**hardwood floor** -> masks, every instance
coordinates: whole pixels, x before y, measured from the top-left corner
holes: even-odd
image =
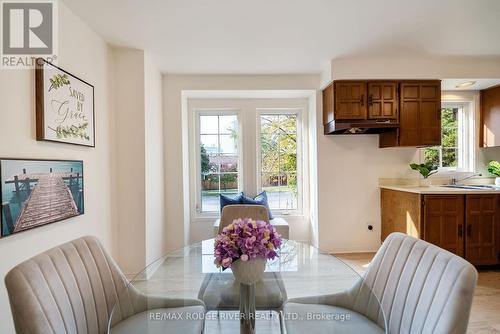
[[[473,303],[469,325],[468,333],[480,334],[495,333],[500,333],[500,270],[479,270],[478,284],[476,288]],[[343,254],[333,254],[348,264],[354,269],[361,274],[365,272],[375,253],[348,253]]]

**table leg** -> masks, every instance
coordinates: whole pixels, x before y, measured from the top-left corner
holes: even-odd
[[[255,334],[255,319],[256,314],[255,295],[255,284],[249,285],[244,284],[240,284],[240,302],[239,306],[240,318],[240,334]]]

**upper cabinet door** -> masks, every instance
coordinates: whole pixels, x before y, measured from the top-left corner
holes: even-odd
[[[324,89],[322,93],[323,109],[323,125],[325,125],[333,121],[334,119],[334,94],[333,83],[332,83]]]
[[[422,82],[420,85],[421,96],[420,113],[420,145],[430,146],[441,145],[441,93],[440,82]]]
[[[487,89],[481,91],[481,111],[480,134],[480,147],[491,147],[500,146],[500,86]]]
[[[411,82],[402,82],[400,88],[400,98],[401,108],[399,116],[400,118],[400,131],[399,146],[428,146],[441,145],[441,90],[439,81],[413,81]]]
[[[397,119],[398,109],[397,82],[368,82],[368,119]]]
[[[350,82],[337,81],[339,82],[335,82],[335,120],[349,120],[366,119],[367,113],[367,101],[366,82],[348,81]]]
[[[420,107],[420,86],[418,82],[416,83],[402,83],[400,88],[401,100],[400,119],[399,146],[418,146],[420,141],[419,119]]]

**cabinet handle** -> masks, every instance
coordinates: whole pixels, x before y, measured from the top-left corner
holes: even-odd
[[[468,236],[470,237],[472,233],[472,225],[468,225],[467,228],[467,236]]]
[[[463,236],[463,225],[458,225],[458,236],[461,237]]]
[[[373,105],[373,96],[371,93],[368,97],[368,105],[371,106]]]
[[[361,95],[360,102],[361,106],[364,106],[364,95],[365,94]]]

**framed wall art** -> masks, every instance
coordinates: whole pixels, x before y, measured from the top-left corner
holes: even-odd
[[[0,158],[0,192],[1,208],[0,212],[1,224],[1,236],[3,237],[80,215],[84,213],[84,190],[83,161],[12,159],[6,159]]]
[[[94,99],[94,87],[90,84],[58,67],[47,62],[39,57],[35,68],[36,112],[36,138],[40,141],[49,141],[86,146],[95,147],[95,122]]]

